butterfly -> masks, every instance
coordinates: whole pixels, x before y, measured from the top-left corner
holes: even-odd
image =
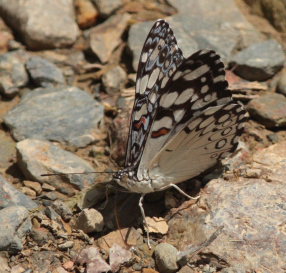
[[[117,183],[129,191],[142,194],[139,203],[143,217],[145,217],[142,202],[145,194],[173,187],[182,192],[176,184],[197,176],[208,169],[214,166],[221,160],[234,152],[238,144],[238,140],[243,131],[244,123],[246,119],[246,112],[241,104],[234,102],[225,79],[225,69],[219,55],[212,50],[200,50],[186,59],[178,46],[173,31],[165,20],[159,19],[154,24],[147,37],[142,50],[138,66],[134,106],[131,114],[130,125],[126,155],[125,168],[117,173],[114,178]]]

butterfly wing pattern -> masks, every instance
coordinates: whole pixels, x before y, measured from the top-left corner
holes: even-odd
[[[228,84],[225,78],[224,66],[218,54],[211,50],[201,50],[185,59],[178,46],[172,30],[167,22],[159,19],[153,26],[145,41],[138,66],[134,107],[131,116],[130,127],[126,158],[125,169],[119,172],[116,181],[130,191],[143,194],[161,190],[196,176],[217,164],[219,160],[234,152],[243,129],[243,124],[246,120],[246,112],[242,106],[232,100],[231,93],[227,88]]]

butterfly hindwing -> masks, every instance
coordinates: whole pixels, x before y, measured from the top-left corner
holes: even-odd
[[[158,107],[152,123],[151,129],[146,142],[138,170],[138,176],[148,168],[151,160],[158,154],[165,144],[177,134],[193,119],[208,107],[213,106],[231,101],[231,95],[227,88],[228,85],[225,79],[225,75],[224,66],[219,57],[214,51],[207,50],[203,50],[197,52],[183,61],[174,74],[170,78],[164,90],[159,90],[160,95],[158,101]]]
[[[210,107],[201,112],[197,117],[187,124],[184,129],[169,142],[153,160],[149,165],[150,171],[150,176],[153,180],[162,175],[167,179],[171,179],[172,183],[178,183],[198,175],[209,168],[215,165],[221,159],[233,153],[237,146],[238,142],[238,137],[242,132],[243,124],[246,120],[246,112],[241,105],[231,102],[224,105]]]

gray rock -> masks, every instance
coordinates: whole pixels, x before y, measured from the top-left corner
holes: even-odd
[[[125,71],[119,66],[115,66],[106,73],[103,75],[102,80],[103,83],[106,91],[110,94],[113,94],[123,89],[127,79],[127,75]]]
[[[9,265],[9,259],[7,253],[8,252],[0,252],[0,257],[1,271],[2,269],[1,273],[10,273],[11,271],[11,269]]]
[[[154,251],[155,259],[156,264],[159,270],[159,272],[170,273],[175,272],[178,270],[177,259],[177,249],[173,246],[167,243],[160,243],[160,244],[156,246]]]
[[[127,26],[129,19],[131,18],[129,14],[125,13],[126,14],[120,14],[112,16],[103,23],[95,27],[90,30],[90,47],[93,53],[99,58],[102,63],[104,63],[108,61],[113,51],[120,43],[120,38]]]
[[[110,265],[112,272],[118,272],[120,269],[121,265],[122,265],[131,261],[132,257],[133,256],[131,251],[126,249],[121,246],[117,244],[113,244],[109,251],[109,259]]]
[[[63,202],[59,200],[55,200],[57,201],[53,202],[52,206],[57,213],[62,217],[64,221],[69,221],[73,215],[73,214],[70,208]]]
[[[278,82],[277,88],[277,92],[283,94],[285,97],[286,95],[286,69],[284,69],[281,74],[280,77],[279,81]]]
[[[237,47],[246,47],[253,43],[262,41],[263,37],[246,19],[233,0],[217,0],[219,1],[205,0],[200,1],[192,0],[171,0],[168,2],[178,10],[178,14],[165,18],[170,24],[178,41],[178,44],[182,50],[186,58],[199,49],[212,49],[216,51],[220,54],[224,61],[228,61]],[[142,47],[148,33],[154,21],[132,25],[129,32],[128,45],[132,52],[133,56],[133,68],[137,71],[137,66]],[[194,9],[197,12],[189,12]]]
[[[282,69],[285,61],[285,55],[283,51],[282,46],[275,40],[268,40],[263,42],[254,44],[238,53],[232,57],[230,65],[234,67],[234,72],[241,77],[247,80],[256,81],[264,81],[274,76],[278,71]]]
[[[84,209],[79,215],[77,219],[76,224],[77,228],[82,230],[86,233],[99,232],[103,230],[104,223],[102,214],[96,210],[92,208],[90,209]]]
[[[29,216],[29,211],[25,207],[19,206],[11,206],[0,210],[0,251],[18,252],[18,251],[22,250],[23,246],[22,241],[26,234],[31,231],[31,220]]]
[[[0,3],[0,16],[4,18],[8,25],[12,27],[15,32],[19,33],[27,46],[31,49],[37,50],[47,48],[65,47],[74,43],[79,33],[79,30],[74,18],[73,0],[56,0],[45,2],[45,6],[41,1],[26,0],[28,1],[8,0],[2,0]],[[44,15],[43,12],[43,7],[44,9]]]
[[[227,181],[222,179],[215,179],[209,182],[205,188],[198,205],[186,210],[169,221],[170,232],[167,239],[175,243],[178,248],[183,249],[190,245],[199,245],[210,237],[219,227],[225,226],[219,236],[207,247],[202,250],[200,254],[201,258],[205,253],[209,257],[219,257],[217,261],[218,265],[223,261],[222,265],[226,264],[235,270],[229,272],[245,272],[258,271],[265,272],[265,268],[272,272],[283,273],[285,269],[286,234],[284,230],[285,216],[285,199],[286,189],[285,185],[286,165],[285,157],[286,151],[286,142],[284,141],[256,152],[253,156],[253,168],[261,169],[265,175],[258,179],[252,179],[234,176]],[[207,211],[201,208],[208,208]]]
[[[0,77],[0,94],[10,98],[14,97],[18,92],[20,87],[24,86],[29,82],[29,77],[24,65],[27,60],[29,56],[25,51],[21,50],[9,52],[0,56],[0,68],[1,72]]]
[[[96,139],[92,133],[103,119],[103,106],[98,103],[87,93],[75,87],[66,87],[65,89],[55,88],[40,88],[26,94],[18,105],[6,114],[4,118],[6,125],[10,128],[15,139],[19,141],[28,138],[32,138],[45,139],[57,141],[78,147],[84,147]]]
[[[63,243],[58,245],[58,248],[61,250],[66,250],[73,247],[74,243],[73,241],[67,241]]]
[[[92,0],[92,1],[95,5],[99,11],[101,16],[106,17],[110,16],[114,11],[118,9],[123,5],[123,1],[121,0]]]
[[[11,206],[22,206],[27,208],[28,209],[33,209],[37,207],[37,204],[24,194],[15,188],[7,181],[6,181],[4,177],[0,175],[0,209],[2,209]]]
[[[61,70],[54,64],[47,60],[38,56],[32,56],[26,63],[26,67],[29,73],[31,78],[36,85],[36,86],[41,87],[47,87],[52,84],[65,84],[65,80]]]
[[[60,191],[64,188],[74,191],[74,188],[82,189],[93,184],[95,179],[95,174],[76,174],[61,176],[41,176],[42,174],[51,173],[66,173],[75,172],[79,173],[86,172],[92,172],[94,170],[89,163],[70,152],[63,150],[59,147],[47,141],[32,139],[27,139],[17,143],[18,159],[18,164],[27,179],[38,181],[50,184]]]
[[[251,117],[255,119],[268,128],[275,128],[282,127],[286,126],[286,99],[283,95],[275,93],[271,93],[269,94],[263,95],[250,101],[247,107],[249,113]]]
[[[182,26],[187,33],[191,34],[197,42],[197,36],[200,48],[205,48],[203,43],[207,42],[211,47],[208,49],[216,49],[217,52],[224,57],[228,57],[223,54],[224,53],[230,52],[229,47],[231,48],[235,41],[239,42],[239,47],[246,47],[256,42],[262,41],[263,37],[248,21],[238,7],[234,0],[220,0],[216,1],[208,0],[203,0],[199,1],[193,0],[172,0],[167,1],[178,10],[178,17],[182,16]],[[219,41],[219,39],[226,40],[230,39],[230,41]],[[190,10],[194,10],[197,12],[190,13]],[[199,41],[201,36],[203,44]],[[223,46],[223,48],[219,48],[219,44]]]
[[[4,169],[7,168],[13,164],[12,161],[13,157],[14,159],[16,154],[15,142],[11,139],[10,135],[9,137],[2,131],[0,131],[0,169]]]

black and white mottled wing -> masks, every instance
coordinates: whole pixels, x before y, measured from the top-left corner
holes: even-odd
[[[160,95],[159,97],[156,115],[152,121],[152,127],[147,139],[138,169],[138,176],[140,179],[142,173],[144,177],[144,172],[149,169],[150,163],[153,159],[166,144],[188,124],[191,120],[200,115],[203,110],[211,106],[222,105],[231,101],[231,96],[230,91],[226,89],[228,85],[225,79],[225,73],[224,66],[219,57],[214,51],[206,50],[201,50],[184,60],[166,84],[165,90],[158,90]]]
[[[220,159],[224,158],[234,152],[237,146],[239,137],[243,130],[243,125],[247,118],[246,112],[242,106],[233,102],[226,103],[228,104],[209,107],[204,110],[197,116],[190,120],[184,128],[174,138],[173,137],[161,151],[149,164],[150,171],[149,174],[151,179],[157,180],[162,177],[171,183],[178,183],[198,175],[216,164]]]
[[[134,169],[138,165],[142,155],[144,145],[145,145],[156,111],[159,93],[157,92],[164,89],[163,87],[184,59],[181,51],[178,47],[177,42],[171,29],[168,23],[163,20],[158,20],[153,26],[148,35],[143,47],[141,54],[137,73],[136,90],[134,105],[131,117],[125,165],[127,167],[133,166]]]

